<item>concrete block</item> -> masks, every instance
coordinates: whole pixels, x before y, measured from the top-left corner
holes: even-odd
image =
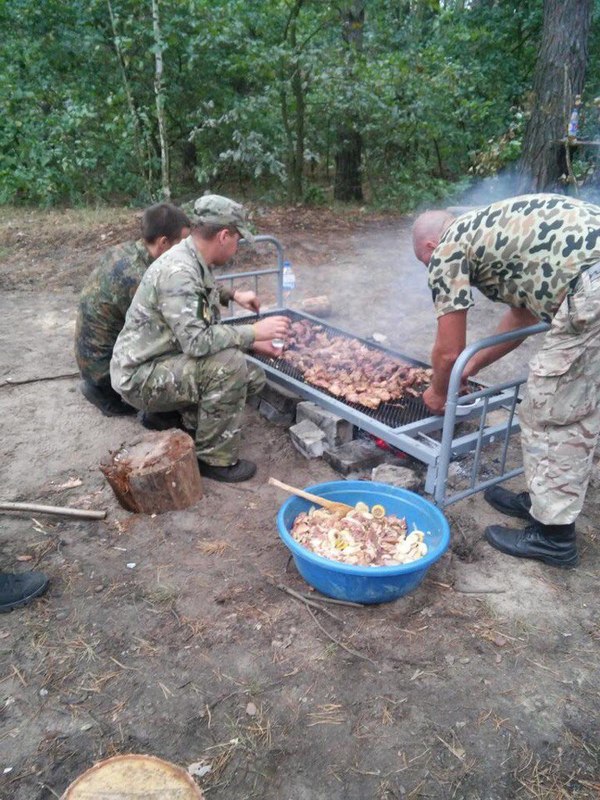
[[[373,442],[367,440],[357,439],[337,447],[324,449],[323,458],[337,471],[345,475],[351,472],[369,469],[382,463],[386,458],[386,453]]]
[[[414,470],[410,468],[387,463],[383,463],[374,468],[371,475],[372,481],[384,483],[413,491],[420,487],[421,481],[419,477]]]
[[[291,413],[295,418],[296,407],[301,400],[299,396],[285,388],[268,380],[260,394],[261,400],[264,400],[277,410],[284,413]]]
[[[264,399],[260,399],[259,413],[269,421],[275,424],[288,427],[294,423],[295,412],[291,411],[286,412],[274,407],[271,403]]]
[[[309,420],[305,419],[291,427],[289,431],[292,442],[298,451],[307,458],[317,458],[322,456],[324,451],[325,434],[321,429]]]
[[[328,447],[336,447],[342,444],[352,441],[353,435],[353,425],[346,420],[310,401],[303,401],[298,404],[296,408],[296,421],[300,422],[307,419],[317,425],[325,434]]]

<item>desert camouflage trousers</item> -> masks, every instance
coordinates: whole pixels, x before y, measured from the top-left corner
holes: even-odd
[[[526,481],[532,502],[531,515],[543,524],[567,524],[573,522],[581,511],[591,472],[593,457],[600,429],[600,263],[582,273],[572,294],[568,295],[561,305],[538,353],[531,359],[526,398],[521,405],[519,414]]]
[[[213,466],[227,466],[237,462],[240,445],[242,418],[247,397],[260,392],[265,382],[265,374],[261,368],[246,361],[243,352],[236,348],[228,348],[211,356],[195,358],[182,354],[160,358],[151,365],[142,365],[134,376],[132,389],[123,394],[125,401],[136,407],[148,412],[180,411],[184,426],[195,433],[196,452],[199,458]]]

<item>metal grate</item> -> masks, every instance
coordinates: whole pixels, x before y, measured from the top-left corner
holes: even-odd
[[[380,423],[393,429],[431,417],[431,413],[421,399],[409,396],[395,402],[382,403],[375,409],[347,401],[343,398],[334,395],[322,387],[318,387],[305,380],[301,372],[287,363],[284,358],[272,359],[253,353],[253,357],[271,369],[291,377],[321,393],[337,400],[350,408],[357,410]],[[286,315],[292,322],[306,320],[320,327],[326,333],[361,342],[369,349],[380,352],[384,352],[395,359],[399,359],[409,366],[430,367],[426,363],[416,360],[324,323],[319,319],[285,308],[257,315],[250,315],[226,320],[224,324],[248,324],[275,315]]]

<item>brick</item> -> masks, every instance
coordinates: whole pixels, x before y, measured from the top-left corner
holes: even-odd
[[[307,419],[317,425],[325,434],[328,447],[336,447],[351,441],[353,437],[353,425],[346,420],[310,401],[303,401],[298,404],[296,408],[296,421],[300,422]]]
[[[260,399],[260,404],[258,409],[260,414],[272,423],[288,427],[294,423],[295,412],[291,411],[286,412],[274,407],[271,403],[264,399]]]
[[[323,456],[325,435],[321,429],[309,420],[307,419],[292,426],[289,431],[292,442],[298,451],[307,458],[315,458]]]
[[[281,412],[292,414],[295,418],[296,407],[301,400],[299,396],[283,387],[268,380],[260,394],[261,400],[265,400],[271,406]]]
[[[326,448],[323,454],[324,459],[337,471],[345,475],[351,472],[369,469],[376,466],[384,461],[387,455],[373,442],[357,439],[334,448]]]
[[[419,488],[421,484],[421,480],[414,470],[407,467],[399,466],[392,464],[384,463],[372,469],[371,479],[376,482],[384,483],[413,491]]]

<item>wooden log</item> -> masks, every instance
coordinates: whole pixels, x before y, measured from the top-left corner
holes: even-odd
[[[109,457],[100,466],[120,504],[129,511],[150,514],[187,508],[200,500],[202,496],[202,484],[193,439],[182,431],[172,429],[165,431],[149,432],[131,444],[123,445],[118,451],[109,453]]]
[[[328,317],[331,315],[332,309],[329,297],[326,295],[322,295],[303,299],[300,308],[308,314],[319,317]]]

